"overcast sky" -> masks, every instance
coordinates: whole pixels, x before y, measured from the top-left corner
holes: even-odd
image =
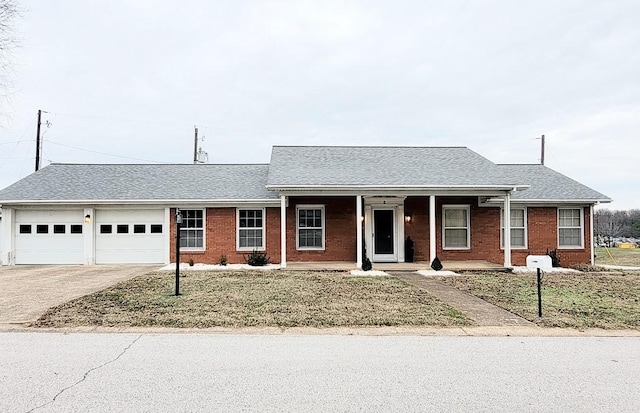
[[[0,189],[33,172],[37,109],[49,112],[43,115],[44,147],[43,166],[51,162],[104,163],[158,162],[191,163],[193,156],[193,126],[197,125],[212,163],[268,163],[271,145],[385,145],[466,146],[497,163],[539,163],[541,134],[546,134],[546,165],[613,198],[612,209],[640,208],[640,1],[325,1],[94,1],[24,1],[16,30],[23,46],[14,53],[8,98],[2,101],[2,127],[0,131]]]

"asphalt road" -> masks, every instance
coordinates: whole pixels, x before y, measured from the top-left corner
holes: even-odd
[[[146,334],[5,332],[0,335],[0,412],[137,411],[332,411],[379,412],[408,411],[575,412],[588,411],[637,412],[640,408],[640,338],[529,337],[315,336],[183,334]]]

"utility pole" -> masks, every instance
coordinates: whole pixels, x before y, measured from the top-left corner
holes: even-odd
[[[194,127],[195,131],[194,138],[194,146],[193,159],[193,163],[196,164],[198,163],[198,129],[195,125]]]
[[[38,109],[37,124],[36,149],[35,160],[35,171],[38,171],[40,167],[40,141],[41,119],[41,115],[42,111]]]
[[[542,135],[541,138],[541,164],[544,165],[545,161],[545,135]]]

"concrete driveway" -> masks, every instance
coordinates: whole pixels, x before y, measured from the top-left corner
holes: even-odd
[[[0,328],[4,325],[25,323],[35,320],[49,308],[93,292],[101,290],[117,283],[157,269],[158,265],[125,265],[63,266],[46,265],[48,266],[8,266],[0,267]]]

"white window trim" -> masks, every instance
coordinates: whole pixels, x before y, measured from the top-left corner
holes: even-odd
[[[515,249],[524,250],[528,249],[528,212],[527,207],[515,207],[511,206],[511,211],[516,210],[524,210],[524,246],[517,246],[511,245],[511,249]],[[504,208],[500,208],[500,249],[504,251],[504,241],[503,237],[504,223]],[[515,229],[512,226],[511,229]]]
[[[304,251],[308,250],[313,251],[324,251],[326,247],[326,216],[325,205],[315,204],[300,204],[296,206],[296,249],[299,250]],[[321,209],[322,231],[322,247],[300,247],[299,240],[299,211],[302,209]]]
[[[557,249],[584,249],[584,211],[583,207],[557,207]],[[580,212],[580,245],[574,245],[560,246],[560,227],[559,223],[560,219],[560,210],[576,210],[577,208]],[[576,228],[574,227],[562,227],[565,228]]]
[[[206,219],[207,217],[207,213],[206,208],[179,208],[180,211],[193,210],[202,210],[202,221],[203,229],[202,227],[203,235],[203,247],[180,247],[180,251],[190,252],[197,251],[206,251],[207,227]],[[181,226],[180,228],[185,230],[190,229]]]
[[[240,208],[236,208],[236,250],[244,252],[259,251],[266,251],[266,208],[239,207]],[[262,227],[246,228],[247,229],[262,229],[262,247],[240,247],[240,211],[244,210],[258,210],[262,211]]]
[[[442,247],[443,250],[470,250],[471,248],[470,235],[471,231],[470,212],[470,205],[445,204],[447,205],[442,205],[442,215],[441,219],[442,231],[441,237]],[[463,228],[467,230],[467,247],[446,247],[445,238],[446,229],[464,229],[461,227],[445,228],[445,209],[465,209],[467,216],[467,227]]]

